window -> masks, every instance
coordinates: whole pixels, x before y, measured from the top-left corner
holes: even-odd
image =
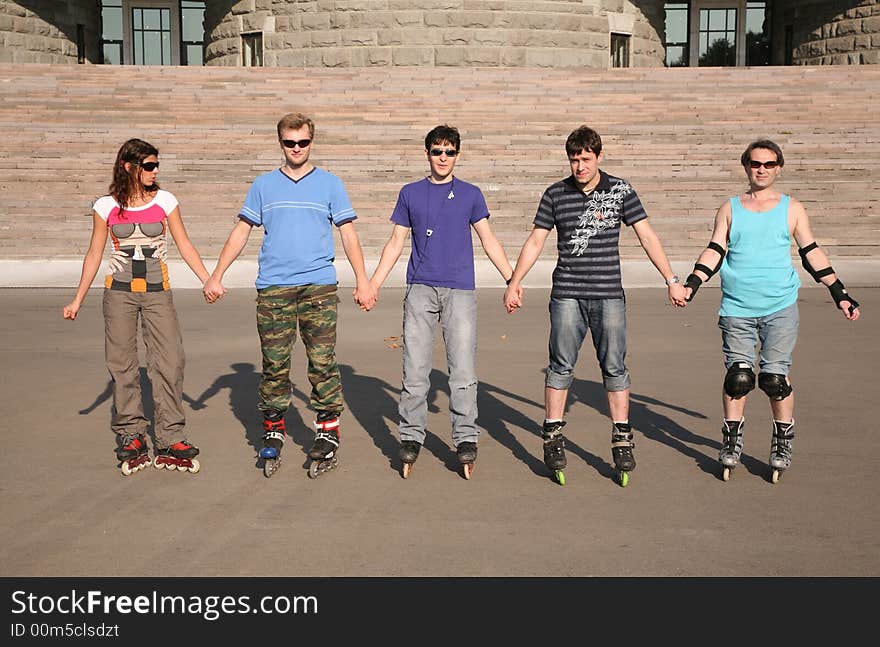
[[[83,65],[86,61],[85,46],[84,25],[80,24],[76,24],[76,36],[77,58],[77,62]]]
[[[122,4],[121,0],[103,0],[101,4],[101,36],[99,54],[101,63],[106,64],[121,65],[123,61],[123,23]]]
[[[666,56],[665,63],[667,67],[688,66],[689,62],[689,2],[666,2],[665,7],[665,48]]]
[[[134,65],[171,65],[171,33],[170,8],[161,8],[132,7],[132,11],[133,61]]]
[[[746,7],[746,66],[753,66],[769,65],[771,61],[771,45],[770,26],[771,22],[767,1],[747,2]]]
[[[793,29],[793,25],[786,25],[784,28],[784,65],[793,65],[793,44],[794,38]]]
[[[736,31],[737,9],[733,8],[700,9],[699,42],[699,66],[736,66]]]
[[[182,0],[180,9],[181,19],[181,65],[190,65],[197,66],[204,65],[204,22],[205,2]]]
[[[256,33],[242,34],[242,65],[246,67],[263,65],[263,37],[261,32]]]
[[[613,33],[611,35],[611,67],[630,67],[630,35]]]

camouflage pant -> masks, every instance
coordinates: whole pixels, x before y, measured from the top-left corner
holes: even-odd
[[[286,411],[290,405],[291,395],[290,367],[292,346],[295,341],[298,325],[308,359],[308,378],[312,386],[310,404],[315,411],[341,412],[343,408],[341,380],[335,354],[338,297],[336,285],[305,285],[285,287],[273,286],[257,290],[257,327],[261,342],[263,368],[259,388],[259,410],[264,411],[271,410]]]

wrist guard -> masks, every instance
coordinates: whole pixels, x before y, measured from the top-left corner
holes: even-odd
[[[840,308],[841,301],[849,301],[851,305],[848,309],[850,314],[852,314],[855,308],[858,308],[860,304],[852,296],[848,294],[844,285],[839,279],[827,287],[837,307]]]

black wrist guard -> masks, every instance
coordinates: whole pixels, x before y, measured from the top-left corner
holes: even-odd
[[[850,314],[852,314],[855,308],[858,308],[860,304],[852,296],[848,294],[844,285],[839,279],[827,287],[837,307],[840,308],[841,301],[849,301],[851,305],[848,309]]]
[[[689,303],[693,299],[703,282],[695,273],[691,273],[687,278],[684,284],[685,288],[691,288],[691,293],[687,300]]]

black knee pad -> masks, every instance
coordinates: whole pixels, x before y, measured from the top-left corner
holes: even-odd
[[[751,367],[747,364],[741,362],[730,367],[724,379],[724,391],[730,398],[737,399],[743,397],[755,388],[755,375]]]
[[[779,374],[765,373],[762,372],[758,378],[758,382],[759,388],[763,391],[773,400],[782,400],[789,396],[793,390],[791,386],[787,382],[785,376]]]

